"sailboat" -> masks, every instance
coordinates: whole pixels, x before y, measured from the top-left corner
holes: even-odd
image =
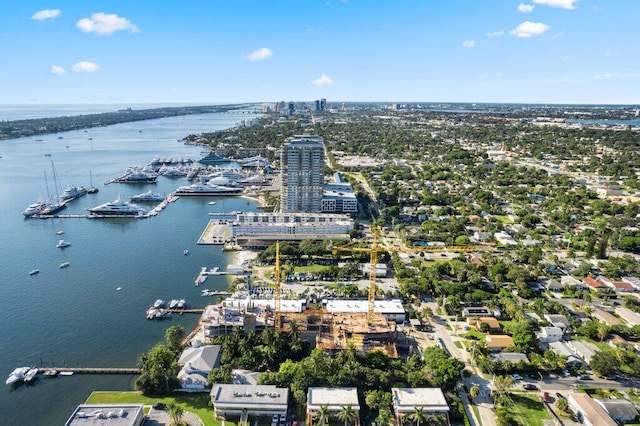
[[[100,190],[95,186],[93,185],[92,180],[92,175],[90,170],[90,186],[87,190],[87,193],[92,194],[96,193]]]
[[[49,206],[42,214],[50,215],[66,207],[66,201],[60,201],[60,198],[58,192],[57,182],[57,178],[53,161],[51,161],[53,173],[54,180],[54,184],[56,195],[55,202],[51,202]],[[45,171],[45,180],[47,183],[46,173]],[[48,183],[47,184],[47,192],[49,192]],[[49,196],[51,199],[50,195]]]

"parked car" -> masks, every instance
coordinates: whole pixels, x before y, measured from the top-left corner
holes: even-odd
[[[538,390],[537,386],[534,384],[529,383],[526,383],[522,385],[525,390]]]
[[[590,375],[586,374],[582,374],[577,378],[580,380],[593,380],[593,379]]]
[[[277,414],[273,414],[272,417],[272,425],[278,425],[279,419],[279,415]]]
[[[513,379],[517,381],[517,380],[521,380],[524,378],[521,375],[517,374],[512,374],[509,376]]]

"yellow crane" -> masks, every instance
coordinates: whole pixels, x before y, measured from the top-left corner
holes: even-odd
[[[275,292],[274,323],[274,327],[277,331],[281,326],[281,312],[281,294],[280,271],[280,258],[279,241],[276,241],[275,248],[275,259],[274,282]]]
[[[371,248],[353,247],[349,247],[345,246],[341,247],[332,247],[332,254],[335,255],[340,251],[355,252],[366,252],[370,253],[370,262],[369,281],[368,300],[367,319],[370,323],[375,319],[374,310],[374,305],[376,293],[376,271],[378,247],[377,244],[377,236],[375,233]],[[380,251],[387,251],[385,248]]]

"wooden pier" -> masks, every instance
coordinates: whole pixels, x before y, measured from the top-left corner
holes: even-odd
[[[169,308],[164,310],[164,312],[171,313],[175,313],[180,314],[187,313],[202,314],[204,311],[204,309],[173,309]]]
[[[141,374],[141,368],[131,368],[125,367],[121,368],[117,367],[116,368],[104,367],[53,367],[51,368],[42,368],[38,370],[39,373],[43,373],[48,370],[54,370],[60,373],[87,374]]]

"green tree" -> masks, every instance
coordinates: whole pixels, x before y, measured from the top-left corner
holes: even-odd
[[[329,420],[330,415],[330,411],[327,405],[321,405],[319,409],[314,413],[314,416],[317,420],[317,424],[322,425],[327,425]]]
[[[338,412],[337,416],[340,421],[343,421],[345,426],[349,426],[348,425],[356,420],[358,416],[357,412],[354,410],[351,404],[350,404],[346,406],[343,406],[341,410]]]
[[[409,419],[415,422],[416,422],[416,426],[420,426],[420,424],[426,422],[426,421],[428,417],[426,413],[424,411],[423,407],[414,407],[414,411],[411,415],[410,413]]]
[[[177,377],[179,369],[174,352],[169,349],[165,344],[158,343],[146,354],[142,355],[139,360],[139,364],[141,368],[141,375],[136,381],[136,388],[146,394],[168,395],[174,387],[178,387],[179,383]]]
[[[503,396],[514,386],[515,382],[513,378],[509,376],[497,376],[494,379],[493,384],[494,402],[498,398]]]
[[[394,426],[395,424],[395,420],[393,416],[389,410],[387,409],[383,409],[382,411],[381,409],[376,419],[376,423],[381,426]]]
[[[184,413],[184,409],[174,401],[172,401],[168,406],[168,411],[169,415],[172,420],[172,425],[180,425],[182,417]]]
[[[569,409],[567,400],[565,399],[567,398],[558,398],[555,403],[556,407],[559,411],[564,413],[568,413],[568,409]]]
[[[185,331],[183,327],[179,325],[175,325],[168,328],[165,333],[165,340],[168,347],[172,351],[177,354],[182,348],[182,343],[185,338]]]
[[[598,374],[604,376],[608,376],[616,373],[621,365],[619,360],[612,351],[597,351],[592,357],[589,364],[590,368]]]

